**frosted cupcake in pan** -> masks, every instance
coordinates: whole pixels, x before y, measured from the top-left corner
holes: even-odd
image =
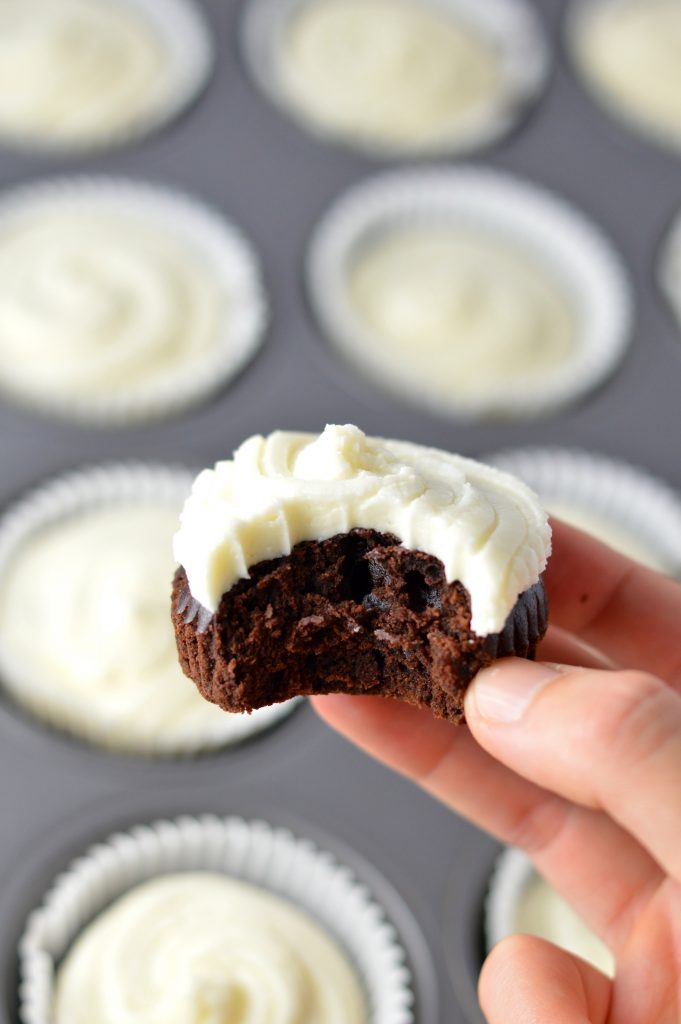
[[[80,472],[52,481],[17,504],[0,523],[0,684],[9,697],[41,720],[97,745],[122,752],[163,756],[186,755],[235,743],[275,723],[291,710],[291,705],[279,706],[253,716],[225,716],[200,699],[177,665],[172,629],[168,623],[169,577],[173,569],[171,544],[179,510],[190,485],[190,474],[157,466],[123,465]]]
[[[596,99],[611,113],[657,141],[677,149],[681,148],[681,8],[676,0],[573,0],[568,19],[568,41],[575,67]]]
[[[95,1018],[103,1024],[118,1024],[123,1018],[131,1024],[205,1024],[209,1021],[256,1021],[266,1024],[414,1024],[412,985],[403,949],[382,908],[348,868],[310,841],[260,821],[202,816],[155,823],[112,836],[84,853],[54,884],[41,907],[31,915],[20,945],[20,1019],[23,1024],[88,1024]]]
[[[627,280],[618,257],[599,229],[566,203],[531,184],[481,168],[388,173],[359,184],[338,199],[323,216],[309,246],[306,268],[310,299],[326,338],[353,367],[387,390],[439,414],[459,418],[499,417],[521,418],[550,413],[581,398],[614,371],[627,346],[632,306]]]
[[[170,120],[194,99],[208,77],[212,64],[212,43],[204,22],[191,0],[0,0],[0,142],[53,151],[85,150],[118,145],[146,134]]]
[[[59,181],[9,192],[0,197],[0,394],[37,410],[110,427],[172,415],[205,399],[242,369],[260,345],[266,319],[266,305],[256,256],[237,228],[198,201],[173,191],[128,181],[90,178]]]
[[[484,6],[472,0],[254,0],[245,8],[243,42],[251,73],[270,98],[308,129],[324,137],[338,139],[374,154],[462,153],[482,146],[508,132],[540,90],[548,69],[548,53],[540,25],[530,5],[521,0],[486,0]]]

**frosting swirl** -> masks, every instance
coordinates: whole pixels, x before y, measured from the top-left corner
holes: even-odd
[[[0,383],[21,396],[49,402],[55,398],[91,399],[156,395],[159,389],[177,386],[193,366],[198,367],[215,346],[223,304],[219,286],[201,256],[153,220],[58,197],[33,209],[11,211],[0,226]]]
[[[5,569],[0,590],[0,629],[4,659],[10,657],[15,670],[4,672],[3,683],[16,700],[57,724],[115,749],[173,751],[221,743],[235,736],[241,716],[228,715],[202,699],[180,670],[168,608],[169,584],[174,568],[170,545],[180,504],[142,501],[88,509],[43,529],[23,542]]]
[[[281,60],[285,84],[300,109],[314,121],[342,135],[379,138],[393,144],[428,144],[457,131],[464,132],[485,117],[502,92],[503,84],[499,58],[490,42],[465,22],[433,6],[405,0],[328,0],[301,5],[287,26]]]
[[[347,286],[354,311],[371,333],[362,357],[380,365],[387,359],[414,388],[450,400],[484,395],[499,390],[500,382],[539,378],[569,360],[576,350],[577,333],[574,315],[559,283],[520,247],[478,231],[452,225],[448,227],[425,226],[394,230],[361,248],[350,266]]]
[[[481,636],[500,631],[519,594],[536,582],[545,565],[550,549],[550,533],[546,516],[533,493],[520,481],[488,466],[449,453],[404,442],[369,438],[355,426],[328,426],[320,436],[277,431],[267,437],[253,436],[242,444],[231,459],[199,474],[184,508],[174,543],[175,558],[184,566],[192,594],[205,607],[214,612],[223,594],[261,560],[287,555],[295,544],[305,540],[322,540],[357,527],[395,534],[404,546],[429,553],[442,561],[448,583],[458,579],[470,593],[473,629]]]
[[[365,1024],[367,1017],[361,990],[348,961],[330,937],[299,909],[282,899],[244,883],[218,875],[195,873],[167,876],[142,884],[126,894],[82,932],[58,973],[54,1010],[54,1024],[155,1024]]]
[[[75,143],[104,138],[119,130],[131,127],[163,101],[168,60],[161,44],[145,20],[126,4],[117,4],[104,0],[0,0],[0,133],[10,137]]]

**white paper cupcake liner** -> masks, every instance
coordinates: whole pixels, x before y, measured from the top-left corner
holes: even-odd
[[[484,906],[484,931],[486,952],[490,951],[500,941],[518,933],[517,912],[520,901],[530,885],[538,876],[530,858],[521,850],[513,847],[507,847],[497,858],[490,878]],[[573,953],[589,958],[589,954],[603,958],[602,967],[609,958],[599,939],[588,939],[584,925],[585,932],[580,928],[575,931],[573,926],[568,944],[573,946]],[[613,968],[609,974],[615,974]],[[555,934],[554,939],[560,938]]]
[[[411,977],[395,930],[372,895],[347,867],[338,864],[332,854],[317,848],[314,843],[261,821],[247,821],[236,817],[220,818],[206,815],[159,822],[114,835],[90,849],[55,880],[41,907],[31,915],[20,943],[20,1018],[23,1024],[50,1024],[55,968],[79,932],[114,900],[138,884],[161,875],[192,871],[217,872],[252,884],[282,897],[304,911],[339,943],[349,957],[364,988],[368,1006],[368,1024],[413,1024]]]
[[[0,146],[51,156],[82,155],[86,153],[125,147],[159,131],[178,117],[196,100],[207,84],[215,64],[215,49],[212,34],[198,5],[192,0],[117,0],[118,5],[148,26],[158,40],[167,60],[163,84],[151,106],[105,134],[66,138],[45,136],[41,138],[35,133],[0,133]]]
[[[9,191],[0,196],[0,246],[3,232],[44,211],[67,216],[70,211],[114,214],[157,232],[166,232],[170,241],[180,244],[208,267],[208,272],[214,276],[216,293],[222,306],[212,349],[199,358],[178,363],[173,375],[156,381],[148,380],[112,395],[59,393],[57,387],[49,394],[37,394],[0,375],[0,394],[32,410],[101,427],[120,427],[174,416],[202,402],[229,383],[253,357],[262,343],[268,317],[268,306],[256,253],[239,229],[202,201],[172,189],[131,180],[100,177],[58,179]]]
[[[578,210],[550,192],[506,174],[477,167],[462,169],[395,172],[379,175],[349,190],[331,206],[314,232],[307,255],[306,272],[311,304],[327,337],[354,368],[403,399],[447,417],[469,419],[491,417],[521,419],[549,414],[583,397],[614,372],[628,346],[632,317],[632,299],[628,279],[620,258],[603,232]],[[423,387],[399,366],[399,359],[386,359],[384,347],[375,352],[372,332],[353,308],[347,286],[349,266],[365,244],[394,227],[449,224],[482,232],[517,246],[550,272],[570,303],[577,321],[577,345],[572,357],[552,371],[511,382],[502,379],[484,394],[447,397]]]
[[[567,50],[574,69],[581,83],[593,101],[608,115],[631,131],[661,146],[677,151],[681,150],[681,133],[663,127],[644,115],[630,108],[625,101],[620,101],[605,87],[594,79],[582,56],[581,43],[591,30],[591,19],[596,12],[601,9],[621,7],[629,4],[632,0],[572,0],[567,9],[565,28],[565,38]]]
[[[660,288],[676,321],[677,330],[681,333],[681,210],[675,216],[665,238],[658,261],[657,270],[657,276]]]
[[[377,158],[432,156],[438,154],[461,155],[483,148],[504,136],[514,127],[543,89],[550,67],[550,54],[544,32],[532,6],[523,0],[488,0],[483,4],[470,0],[419,0],[424,6],[459,19],[492,43],[500,59],[504,86],[496,105],[490,105],[469,123],[428,142],[398,143],[376,137],[340,133],[313,120],[299,105],[287,87],[283,41],[287,25],[300,7],[321,0],[252,0],[245,9],[241,27],[241,42],[247,65],[254,80],[268,99],[311,133],[323,139],[334,139]]]
[[[131,734],[124,740],[101,720],[83,712],[83,708],[71,709],[63,702],[53,703],[55,679],[44,677],[21,660],[0,632],[0,685],[15,703],[41,721],[96,746],[122,753],[156,757],[186,757],[222,748],[244,741],[273,726],[286,717],[301,702],[293,700],[261,709],[250,714],[231,714],[215,709],[210,721],[206,719],[164,732],[162,728]],[[8,510],[0,521],[0,582],[21,546],[50,525],[69,520],[84,512],[131,503],[173,504],[179,511],[189,491],[195,474],[179,467],[139,463],[124,463],[85,468],[54,479],[32,491]],[[167,582],[169,622],[171,578]],[[193,683],[186,679],[187,688],[193,688]]]
[[[527,448],[496,453],[484,458],[486,462],[518,477],[530,486],[549,507],[552,502],[568,505],[586,516],[592,515],[605,525],[611,524],[614,532],[629,537],[659,562],[659,567],[674,575],[681,576],[681,496],[665,483],[643,470],[622,461],[583,451],[558,448]]]

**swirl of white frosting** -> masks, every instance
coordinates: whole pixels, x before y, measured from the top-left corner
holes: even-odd
[[[12,391],[26,397],[50,401],[55,396],[88,399],[156,394],[159,388],[176,386],[192,367],[198,367],[215,346],[223,303],[220,287],[200,255],[152,220],[77,203],[71,205],[61,197],[53,205],[42,202],[37,209],[22,209],[7,216],[0,229],[0,380]]]
[[[170,583],[174,569],[170,542],[177,523],[178,504],[141,501],[87,509],[37,532],[25,540],[7,566],[0,589],[0,629],[4,659],[10,658],[15,671],[4,673],[3,683],[16,700],[56,724],[111,747],[129,750],[175,751],[224,742],[235,734],[234,718],[204,700],[180,671],[168,608]]]
[[[70,142],[96,140],[133,124],[154,109],[165,88],[167,57],[151,26],[128,5],[102,0],[0,0],[0,134],[18,138]]]
[[[402,0],[326,0],[322,2],[301,4],[287,26],[282,56],[282,69],[287,87],[302,111],[313,120],[344,135],[374,137],[398,144],[428,143],[458,129],[465,130],[486,114],[504,89],[499,57],[491,43],[466,23],[431,5]]]
[[[368,244],[358,253],[350,267],[348,285],[351,303],[372,334],[370,360],[381,363],[386,359],[398,366],[404,379],[443,398],[478,397],[499,388],[500,382],[539,377],[571,359],[576,349],[577,329],[574,315],[564,289],[543,267],[520,247],[471,228],[432,225],[392,231]]]
[[[369,438],[355,426],[328,426],[320,436],[277,431],[267,437],[253,436],[242,444],[231,459],[199,474],[184,508],[174,543],[175,558],[184,566],[193,597],[213,612],[223,594],[261,560],[287,555],[295,544],[304,540],[322,540],[357,527],[395,534],[404,546],[429,553],[442,561],[448,583],[458,579],[469,591],[472,609],[472,628],[481,636],[501,630],[520,593],[536,583],[550,553],[550,532],[546,516],[534,494],[518,480],[488,466],[449,453],[404,442]]]
[[[363,995],[350,963],[329,936],[304,913],[282,899],[243,882],[208,873],[170,875],[143,884],[127,893],[82,932],[59,971],[54,1006],[54,1024],[240,1024],[364,1024],[367,1018]]]
[[[606,102],[620,113],[635,118],[641,125],[665,136],[677,144],[681,143],[681,8],[677,0],[627,0],[623,2],[601,0],[578,10],[579,22],[575,39],[575,56],[584,74]]]

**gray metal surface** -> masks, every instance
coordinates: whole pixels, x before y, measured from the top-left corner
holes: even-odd
[[[0,152],[0,188],[54,174],[103,171],[176,184],[214,203],[247,231],[261,254],[272,303],[272,327],[261,355],[231,388],[210,404],[182,418],[141,429],[109,432],[56,423],[0,404],[0,505],[4,505],[28,486],[80,463],[135,456],[204,465],[229,452],[245,435],[283,427],[317,430],[327,421],[355,422],[371,433],[402,437],[474,454],[517,444],[546,443],[582,446],[638,462],[681,488],[681,466],[675,449],[680,425],[681,342],[653,282],[653,262],[663,231],[681,199],[679,158],[637,138],[600,112],[571,75],[560,40],[562,0],[541,0],[541,11],[555,40],[555,70],[545,96],[527,122],[507,141],[478,158],[558,190],[603,226],[623,253],[636,289],[637,321],[631,352],[615,378],[579,407],[533,424],[456,426],[419,413],[378,392],[342,366],[324,346],[304,301],[300,270],[307,237],[326,204],[343,189],[383,165],[306,136],[258,93],[248,80],[239,57],[236,30],[241,5],[223,0],[202,0],[220,45],[218,67],[207,91],[190,112],[161,135],[120,152],[89,159],[57,160]],[[321,838],[367,877],[401,929],[415,968],[421,1024],[476,1022],[474,976],[478,962],[478,909],[496,844],[326,730],[306,706],[274,731],[236,750],[186,763],[152,763],[102,754],[37,726],[3,702],[0,711],[0,1024],[15,1024],[15,944],[24,919],[54,875],[81,848],[120,825],[185,811],[234,812],[264,817]]]

